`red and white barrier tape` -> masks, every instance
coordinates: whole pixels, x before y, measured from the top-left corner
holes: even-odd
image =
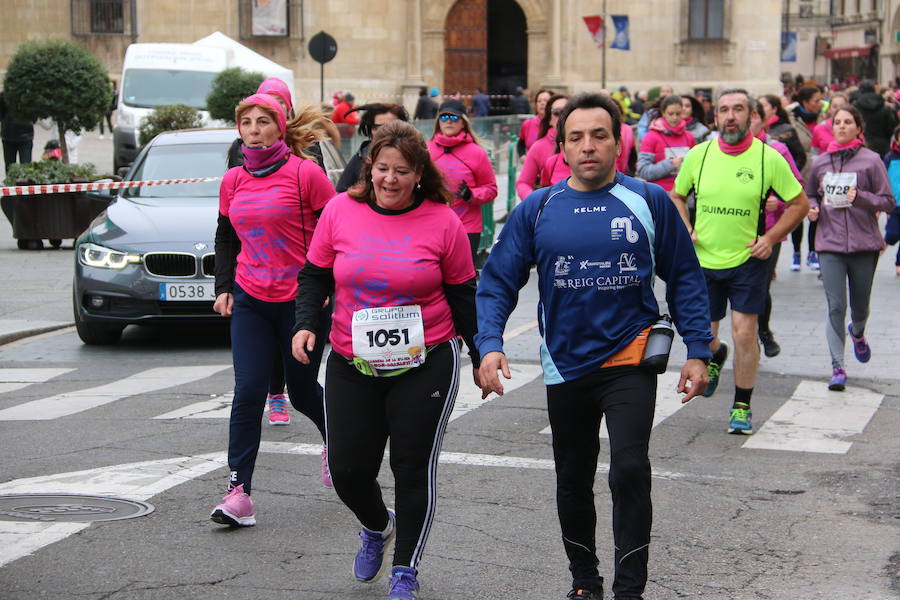
[[[223,177],[201,177],[199,178],[192,178],[157,180],[147,180],[112,182],[78,183],[54,184],[23,186],[14,186],[0,187],[0,197],[77,192],[123,189],[152,186],[218,181]]]

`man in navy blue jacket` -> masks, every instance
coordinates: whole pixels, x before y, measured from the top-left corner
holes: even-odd
[[[504,392],[497,372],[511,378],[502,344],[503,331],[533,264],[539,275],[541,349],[557,476],[557,505],[573,583],[569,599],[599,600],[603,594],[595,546],[596,512],[593,497],[601,418],[606,416],[610,442],[609,485],[612,493],[616,572],[612,588],[617,600],[640,600],[646,583],[651,520],[649,440],[653,419],[657,383],[655,372],[639,366],[650,327],[660,316],[653,290],[654,275],[666,281],[668,306],[688,351],[678,387],[685,403],[705,390],[711,335],[705,282],[686,227],[663,189],[616,172],[614,165],[619,149],[620,114],[609,96],[584,93],[571,100],[560,117],[557,138],[572,173],[571,178],[532,193],[511,214],[486,262],[477,294],[478,330],[476,343],[482,356],[480,376],[484,394]]]

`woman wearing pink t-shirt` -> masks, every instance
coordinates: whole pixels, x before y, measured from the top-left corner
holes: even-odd
[[[459,335],[469,348],[476,384],[479,359],[473,340],[476,329],[475,274],[463,225],[450,208],[451,197],[420,133],[409,123],[395,121],[382,126],[374,136],[360,185],[334,198],[325,209],[315,233],[308,260],[299,277],[293,353],[300,362],[307,363],[316,342],[322,302],[334,289],[335,306],[330,339],[333,349],[327,360],[325,401],[329,467],[336,492],[361,523],[361,546],[352,565],[356,579],[368,583],[378,579],[386,565],[385,546],[396,536],[389,598],[413,600],[418,589],[417,569],[435,514],[437,465],[442,439],[459,387]],[[394,475],[396,513],[385,505],[377,479],[387,441],[390,445],[390,465]]]
[[[532,146],[540,137],[539,133],[541,121],[543,119],[548,101],[553,95],[553,91],[542,89],[536,93],[534,98],[535,116],[528,119],[522,122],[519,133],[518,150],[519,155],[523,159]]]
[[[548,103],[548,107],[541,122],[540,136],[526,155],[526,159],[516,183],[517,196],[523,200],[538,187],[541,177],[541,172],[545,163],[558,147],[555,127],[559,117],[568,101],[568,97],[564,95],[554,95]]]
[[[210,514],[214,522],[235,526],[255,526],[254,504],[250,498],[252,477],[261,437],[261,423],[273,363],[280,349],[291,404],[314,422],[324,438],[323,392],[316,380],[322,345],[314,350],[312,365],[302,365],[291,358],[291,347],[297,275],[304,263],[318,216],[335,191],[321,168],[303,152],[317,138],[313,132],[324,115],[308,107],[288,124],[281,105],[268,94],[253,94],[236,107],[236,120],[243,145],[244,166],[229,169],[220,186],[219,220],[215,238],[216,278],[214,311],[231,319],[231,334],[235,379],[235,388],[229,427],[228,463],[231,473],[228,495]]]
[[[497,186],[493,168],[486,152],[480,145],[465,114],[465,107],[459,100],[448,99],[440,106],[432,140],[428,142],[430,156],[444,178],[446,186],[453,197],[451,207],[461,220],[469,240],[474,264],[480,241],[483,226],[482,206],[490,203],[497,197]]]
[[[692,135],[686,131],[686,122],[682,116],[683,107],[680,96],[670,95],[663,99],[659,107],[662,117],[652,121],[647,133],[641,141],[637,164],[637,175],[643,179],[658,184],[669,192],[674,186],[675,177],[688,150],[696,144]]]

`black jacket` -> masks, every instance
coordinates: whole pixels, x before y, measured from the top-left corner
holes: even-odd
[[[420,96],[417,102],[413,118],[416,120],[422,119],[424,120],[433,119],[437,116],[438,106],[429,96]]]
[[[768,132],[770,136],[786,145],[797,167],[798,171],[802,171],[807,161],[807,155],[800,140],[796,131],[792,125],[782,120],[779,120],[769,128]]]
[[[865,123],[864,134],[867,147],[883,157],[890,150],[890,142],[894,129],[898,123],[898,118],[892,109],[885,105],[884,99],[878,94],[874,92],[860,94],[854,104],[860,112]]]
[[[519,94],[512,97],[509,102],[510,114],[531,114],[532,110],[531,105],[527,97],[522,94]]]
[[[3,141],[12,142],[24,142],[33,140],[34,134],[34,126],[33,122],[22,122],[15,119],[11,116],[1,94],[0,95],[0,135]]]

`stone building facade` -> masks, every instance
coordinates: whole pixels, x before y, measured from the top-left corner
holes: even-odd
[[[334,90],[352,90],[359,100],[413,97],[419,86],[436,86],[443,92],[471,93],[477,85],[493,93],[510,92],[517,84],[532,89],[548,87],[570,92],[601,88],[603,77],[609,90],[624,85],[633,91],[668,82],[680,92],[740,85],[757,92],[779,91],[779,61],[783,0],[586,0],[18,0],[4,3],[4,14],[0,24],[0,75],[19,44],[30,39],[65,38],[83,45],[105,64],[116,79],[129,42],[192,42],[218,30],[294,71],[297,89],[302,101],[318,101],[320,66],[308,56],[308,39],[324,30],[338,40],[338,56],[324,67],[326,97]],[[598,14],[605,3],[608,15],[629,15],[630,51],[606,49],[605,63],[582,18]],[[285,12],[283,36],[252,35],[255,4],[273,4]]]

